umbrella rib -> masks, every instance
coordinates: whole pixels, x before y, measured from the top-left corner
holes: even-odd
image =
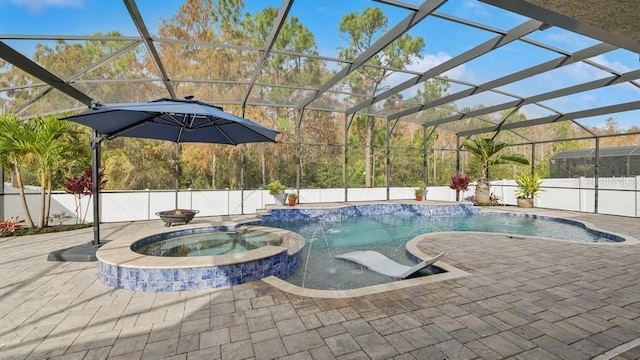
[[[228,140],[231,145],[239,145],[229,137],[225,131],[218,126],[216,127],[224,137]]]
[[[160,120],[166,121],[167,125],[173,126],[177,126],[183,128],[186,126],[185,122],[176,117],[174,113],[162,112],[163,113],[159,113],[159,115],[155,117]],[[161,115],[166,115],[166,117],[161,117]],[[162,122],[157,122],[160,123]]]
[[[229,120],[225,120],[221,122],[216,123],[215,121],[211,121],[211,118],[210,121],[194,127],[191,129],[198,129],[210,127],[219,127],[224,125],[228,125],[239,124],[241,123],[231,121]],[[222,119],[218,119],[216,120],[220,120]]]
[[[175,141],[177,143],[179,143],[182,136],[182,134],[184,130],[184,129],[182,126],[179,130],[178,134]]]

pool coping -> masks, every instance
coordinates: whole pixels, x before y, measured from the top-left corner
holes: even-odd
[[[567,223],[574,225],[580,225],[589,231],[612,235],[624,239],[624,241],[598,242],[586,242],[574,241],[565,239],[551,238],[540,236],[533,236],[510,233],[486,232],[478,232],[481,233],[488,233],[509,236],[515,238],[525,238],[540,239],[570,243],[590,245],[607,246],[616,246],[635,245],[640,244],[640,239],[634,237],[626,234],[623,234],[608,230],[601,229],[594,224],[586,221],[573,219],[565,217],[556,216],[541,214],[533,214],[517,212],[505,210],[498,210],[494,209],[488,210],[482,209],[481,215],[500,214],[502,215],[507,214],[510,216],[518,216],[557,221]]]
[[[110,265],[128,268],[153,269],[164,269],[168,268],[177,269],[228,265],[251,261],[273,256],[286,251],[288,256],[293,256],[303,248],[305,241],[301,235],[287,230],[263,226],[243,225],[242,228],[280,234],[284,243],[280,246],[269,245],[239,253],[214,256],[174,257],[163,257],[140,254],[130,249],[132,244],[147,237],[165,234],[178,231],[219,227],[217,224],[208,223],[203,224],[183,225],[179,229],[169,228],[161,233],[154,229],[150,229],[136,239],[124,238],[111,241],[102,246],[96,253],[97,261]],[[228,223],[222,226],[232,229],[240,223]]]

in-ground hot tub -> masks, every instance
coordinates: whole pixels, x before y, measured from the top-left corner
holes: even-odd
[[[300,264],[300,251],[304,245],[304,238],[297,234],[286,230],[259,226],[242,226],[238,228],[216,227],[202,227],[152,235],[134,241],[120,240],[109,242],[99,249],[97,256],[99,263],[98,277],[105,283],[111,286],[136,291],[181,291],[217,287],[226,287],[256,280],[273,275],[282,278],[288,277]]]
[[[137,241],[131,245],[131,249],[135,252],[144,255],[169,257],[215,256],[240,253],[266,246],[282,246],[283,240],[281,235],[272,231],[257,230],[253,228],[240,227],[234,231],[213,231],[197,232],[189,234],[182,234],[182,232],[164,234],[160,240],[154,238],[150,243],[145,239]]]

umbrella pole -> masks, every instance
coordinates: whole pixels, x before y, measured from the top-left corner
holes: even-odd
[[[175,151],[175,203],[175,209],[178,209],[178,196],[179,188],[180,166],[180,144],[176,142]]]
[[[93,129],[91,143],[93,159],[92,176],[92,185],[93,207],[93,230],[94,238],[92,243],[95,245],[100,245],[100,201],[99,197],[100,185],[99,173],[100,163],[100,143],[101,139],[98,135],[97,131]]]
[[[4,167],[0,166],[0,219],[5,219],[4,210],[5,205],[4,204],[5,200],[4,195],[5,195],[4,180]]]
[[[244,214],[244,187],[245,189],[244,180],[245,159],[245,148],[243,145],[241,152],[241,159],[240,180],[241,200],[240,206],[241,204],[241,214]]]

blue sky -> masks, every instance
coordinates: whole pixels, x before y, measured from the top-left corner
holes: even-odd
[[[138,35],[123,3],[116,0],[0,0],[0,34],[61,35],[82,35],[118,30],[124,35]],[[391,28],[410,13],[406,10],[367,0],[295,0],[289,16],[296,16],[313,32],[321,55],[337,57],[338,49],[347,45],[338,32],[338,25],[345,14],[363,9],[368,6],[377,6],[385,11]],[[495,34],[431,17],[408,31],[413,36],[423,36],[426,45],[421,59],[416,58],[409,68],[416,71],[424,71],[492,38]],[[517,41],[446,73],[451,78],[477,84],[556,58],[557,54]],[[504,86],[502,90],[521,96],[528,96],[557,89],[607,76],[609,74],[587,64],[575,64],[532,78]],[[503,30],[508,30],[528,20],[521,16],[498,9],[474,0],[451,0],[437,11]],[[640,89],[627,85],[615,85],[608,88],[546,102],[544,104],[564,113],[624,102],[640,100]],[[598,43],[594,40],[553,27],[547,30],[534,32],[528,37],[566,51],[576,51]],[[171,17],[179,8],[181,1],[138,0],[138,6],[151,32],[155,33],[161,19]],[[623,50],[617,50],[590,59],[595,63],[623,72],[640,69],[639,55]],[[479,104],[491,105],[513,99],[488,92],[473,97],[469,101],[456,103],[459,107]],[[623,126],[640,125],[640,109],[626,113],[612,114]],[[245,0],[246,10],[253,13],[267,6],[279,7],[280,0]],[[530,118],[548,115],[548,110],[530,105],[522,111]],[[7,40],[8,44],[28,53],[35,43]],[[394,86],[408,78],[399,75],[388,78],[384,86]],[[580,120],[586,125],[602,125],[606,116]],[[452,86],[450,93],[462,90],[463,86]],[[415,86],[404,93],[409,96],[416,91]],[[421,0],[407,0],[418,6]]]

